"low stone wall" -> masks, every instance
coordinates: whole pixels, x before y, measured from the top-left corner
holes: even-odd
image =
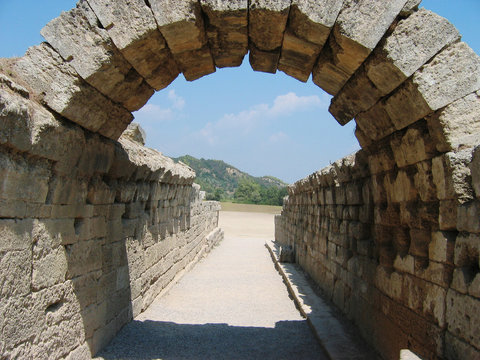
[[[469,359],[480,358],[480,333],[477,328],[480,321],[480,277],[479,265],[480,233],[480,147],[460,146],[454,150],[443,153],[424,140],[432,130],[424,120],[402,132],[394,133],[381,148],[368,148],[342,160],[292,185],[280,216],[276,216],[276,241],[294,246],[297,261],[311,276],[331,301],[359,327],[364,337],[387,359],[397,359],[401,349],[409,349],[424,358]]]
[[[91,133],[58,117],[27,97],[29,93],[3,76],[0,85],[0,358],[87,359],[108,343],[121,327],[149,306],[156,296],[183,271],[223,238],[223,232],[217,227],[219,203],[203,201],[199,186],[193,183],[195,174],[192,170],[135,141],[133,136],[124,136],[116,142]]]

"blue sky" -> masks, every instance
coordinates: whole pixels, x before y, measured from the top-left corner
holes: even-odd
[[[198,157],[221,159],[255,176],[272,175],[288,182],[293,182],[358,149],[353,123],[341,127],[327,111],[331,97],[310,81],[302,83],[280,72],[274,75],[251,71],[247,55],[242,66],[238,68],[218,69],[216,73],[202,78],[194,82],[186,82],[181,74],[168,88],[155,94],[146,106],[134,114],[137,120],[147,130],[147,145],[173,157],[188,154]],[[43,41],[39,31],[49,20],[59,15],[62,10],[67,10],[75,6],[75,1],[67,0],[18,1],[10,0],[0,0],[0,57],[21,56],[29,46],[37,44]],[[424,0],[421,5],[447,18],[462,32],[463,38],[476,52],[480,53],[480,26],[477,19],[480,14],[480,0]]]

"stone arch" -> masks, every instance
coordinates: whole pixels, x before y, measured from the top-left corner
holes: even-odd
[[[363,150],[291,186],[282,216],[277,219],[277,240],[296,246],[297,259],[341,309],[360,327],[367,339],[389,358],[405,346],[427,357],[477,357],[480,350],[480,337],[475,330],[476,312],[480,305],[478,285],[479,197],[478,145],[480,128],[480,60],[448,21],[429,11],[418,8],[419,0],[367,1],[249,0],[236,1],[80,0],[76,8],[51,21],[41,32],[48,42],[29,49],[23,58],[2,60],[4,130],[1,144],[7,148],[3,161],[17,164],[24,161],[29,172],[39,175],[33,194],[43,191],[39,199],[65,196],[61,190],[51,192],[55,183],[32,158],[39,158],[68,182],[74,183],[74,193],[86,192],[89,204],[109,202],[113,187],[128,186],[125,179],[163,183],[189,193],[194,176],[185,167],[174,165],[157,153],[128,151],[139,146],[119,138],[133,118],[131,112],[142,107],[155,91],[166,87],[181,73],[191,81],[223,67],[240,65],[248,51],[252,69],[272,73],[280,70],[304,82],[311,76],[315,84],[334,96],[329,110],[341,125],[356,120],[356,135]],[[63,141],[51,145],[49,139],[61,136],[80,143],[78,154]],[[68,174],[68,163],[74,157],[84,173]],[[84,217],[75,214],[74,229],[81,233]],[[64,199],[59,203],[75,203],[75,199]],[[165,201],[174,200],[167,189]],[[25,203],[36,203],[35,199],[25,197]],[[127,220],[134,206],[127,206]],[[105,333],[119,326],[101,328]],[[101,348],[101,340],[89,349]],[[27,178],[16,175],[27,186]],[[142,197],[137,189],[131,197]]]

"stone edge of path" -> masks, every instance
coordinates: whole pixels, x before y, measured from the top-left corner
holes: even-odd
[[[301,314],[305,317],[314,334],[330,359],[334,360],[347,359],[381,359],[376,353],[361,344],[357,339],[362,338],[357,334],[353,334],[351,329],[347,329],[345,322],[340,320],[339,314],[336,314],[330,305],[314,292],[305,274],[298,268],[296,264],[279,262],[279,253],[280,247],[275,241],[267,240],[265,244],[271,256],[276,268],[283,278],[288,290]]]

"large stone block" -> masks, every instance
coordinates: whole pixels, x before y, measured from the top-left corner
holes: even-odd
[[[480,132],[480,123],[478,120],[478,115],[480,112],[480,91],[468,95],[437,111],[427,118],[429,130],[434,141],[438,151],[442,152],[446,152],[454,150],[461,146],[476,145],[479,143],[478,133]]]
[[[250,63],[254,71],[260,71],[272,73],[276,72],[280,55],[281,47],[288,18],[291,0],[282,0],[278,1],[266,0],[252,0],[249,4],[249,28],[250,50]]]
[[[453,290],[449,290],[447,296],[447,302],[446,315],[448,330],[449,332],[477,348],[480,348],[480,313],[478,310],[480,306],[480,300],[469,296],[460,294]]]
[[[425,9],[421,9],[399,23],[392,32],[375,51],[364,64],[363,69],[355,74],[336,97],[332,101],[330,111],[341,124],[345,124],[359,113],[368,110],[382,97],[388,94],[400,85],[416,71],[442,49],[446,46],[458,40],[460,35],[456,28],[445,19]]]
[[[472,185],[475,191],[477,199],[478,198],[480,198],[480,146],[475,149],[473,158],[471,163],[470,166],[472,177]]]
[[[468,167],[472,159],[472,150],[468,148],[457,152],[450,152],[438,157],[432,158],[432,169],[433,179],[437,192],[438,199],[443,200],[452,199],[457,199],[462,203],[469,201],[473,198],[473,191],[469,179],[471,175],[470,168]]]
[[[397,129],[401,129],[439,109],[444,107],[457,100],[480,89],[480,58],[466,43],[460,42],[449,46],[439,53],[427,64],[414,73],[412,77],[386,100],[386,110]]]
[[[67,12],[63,12],[59,17],[51,21],[42,29],[41,33],[47,41],[77,72],[86,82],[114,101],[121,104],[131,112],[140,109],[148,100],[153,95],[154,91],[125,59],[115,46],[105,30],[99,27],[97,18],[86,1],[82,0],[78,2],[77,7]]]
[[[405,5],[406,0],[383,1],[361,0],[348,0],[344,3],[333,30],[333,34],[330,38],[328,49],[324,49],[313,71],[313,82],[334,96],[343,86],[376,46],[387,30]]]
[[[48,162],[41,159],[29,159],[22,156],[11,153],[6,153],[0,150],[0,187],[2,190],[0,194],[0,198],[6,200],[21,200],[32,203],[45,203],[48,193],[48,183],[51,175]],[[32,177],[35,178],[36,181],[32,181]]]
[[[36,291],[58,284],[62,283],[65,281],[67,269],[67,261],[64,248],[61,246],[54,249],[49,250],[49,252],[39,257],[35,255],[33,260],[32,281],[32,289]]]
[[[101,250],[102,240],[91,240],[89,241],[83,241],[67,246],[66,249],[67,261],[68,265],[67,278],[69,279],[98,270],[102,269],[102,254]]]
[[[32,92],[53,110],[70,120],[91,131],[96,132],[113,139],[117,139],[133,119],[133,115],[123,107],[116,104],[79,77],[73,67],[67,63],[51,48],[46,43],[28,49],[25,56],[17,60],[13,68],[20,78],[27,83]]]
[[[287,29],[284,36],[278,69],[299,80],[305,82],[308,80],[318,56],[326,41],[334,24],[342,5],[342,1],[323,1],[301,0],[294,0],[291,4]]]
[[[480,200],[475,200],[470,202],[460,205],[458,209],[457,223],[457,227],[459,231],[464,231],[474,233],[480,233]]]
[[[201,0],[202,8],[208,20],[208,24],[206,30],[208,40],[215,64],[218,68],[240,66],[244,57],[248,51],[248,0],[231,1],[225,0],[220,1],[212,0]]]
[[[422,126],[416,126],[414,127],[410,127],[406,132],[402,133],[400,132],[391,137],[390,144],[398,167],[401,168],[432,158],[436,153],[434,142],[430,139],[428,131]]]
[[[158,91],[168,86],[178,75],[179,71],[165,40],[159,31],[151,10],[145,1],[139,0],[118,0],[114,2],[106,0],[88,0],[89,4],[115,44],[125,58],[147,82],[153,88]]]
[[[153,0],[149,2],[160,30],[167,42],[169,48],[180,69],[188,81],[192,81],[208,74],[215,72],[215,66],[207,42],[200,3],[193,0],[165,0]]]
[[[0,252],[0,295],[3,299],[7,299],[11,297],[27,295],[30,291],[32,268],[32,258],[31,251],[27,250],[18,251]]]
[[[0,219],[0,252],[17,251],[30,249],[32,245],[32,241],[31,236],[33,228],[33,220],[29,219],[25,220]]]
[[[365,112],[360,113],[356,116],[355,120],[357,125],[357,129],[360,129],[365,137],[364,142],[368,145],[374,140],[378,140],[382,139],[388,135],[393,133],[396,129],[386,110],[383,102],[378,102],[377,104]]]

